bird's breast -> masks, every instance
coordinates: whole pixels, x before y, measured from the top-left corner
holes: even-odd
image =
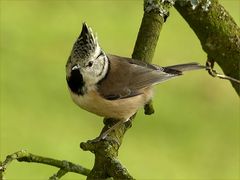
[[[70,91],[71,96],[74,102],[83,109],[98,115],[101,116],[111,118],[124,119],[124,120],[130,117],[136,113],[138,109],[144,105],[145,103],[149,101],[152,96],[151,89],[152,88],[145,89],[142,94],[133,97],[122,99],[112,100],[108,100],[102,97],[97,93],[96,88],[92,88],[94,89],[89,89],[87,93],[83,95],[79,95],[74,93]]]

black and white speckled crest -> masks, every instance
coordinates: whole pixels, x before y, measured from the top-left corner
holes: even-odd
[[[86,23],[83,23],[82,30],[80,35],[77,40],[74,44],[72,51],[72,58],[80,59],[85,60],[83,59],[88,59],[92,53],[94,53],[96,49],[98,44],[97,45],[97,40],[94,36],[93,32],[92,32],[91,28],[88,27]]]

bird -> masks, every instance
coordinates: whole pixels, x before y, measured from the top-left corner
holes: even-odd
[[[80,34],[73,46],[69,57],[66,64],[66,79],[71,98],[76,105],[87,111],[106,118],[113,118],[119,121],[99,136],[99,139],[105,139],[109,133],[120,125],[130,120],[131,117],[142,107],[152,99],[153,95],[153,86],[166,81],[182,75],[184,71],[203,69],[204,66],[194,62],[163,67],[147,63],[140,60],[108,54],[102,49],[98,41],[97,35],[95,35],[90,27],[84,22],[82,25],[82,29]]]

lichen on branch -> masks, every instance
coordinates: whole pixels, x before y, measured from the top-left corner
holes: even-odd
[[[215,62],[222,68],[224,74],[235,79],[240,80],[240,29],[230,14],[226,11],[224,7],[219,4],[217,0],[201,0],[194,10],[189,3],[185,4],[180,3],[184,0],[177,0],[174,6],[187,22],[200,40],[203,50],[207,53],[208,61]],[[240,96],[240,84],[235,81],[231,81],[232,85],[238,94]]]
[[[26,162],[39,163],[57,167],[61,170],[57,173],[58,175],[54,175],[49,179],[57,179],[53,177],[59,177],[59,178],[69,172],[72,172],[80,174],[87,176],[89,174],[90,170],[81,166],[68,161],[62,160],[58,160],[51,158],[41,156],[32,154],[25,150],[21,150],[7,156],[5,160],[1,163],[0,164],[0,176],[2,180],[3,178],[3,174],[5,171],[7,167],[12,161],[16,160],[20,162]],[[58,174],[60,171],[61,173],[62,174]]]

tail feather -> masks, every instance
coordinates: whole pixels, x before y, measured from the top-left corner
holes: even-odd
[[[165,70],[168,71],[175,70],[181,72],[193,70],[203,69],[206,68],[206,67],[197,63],[193,62],[191,63],[181,64],[169,66],[164,67]]]

